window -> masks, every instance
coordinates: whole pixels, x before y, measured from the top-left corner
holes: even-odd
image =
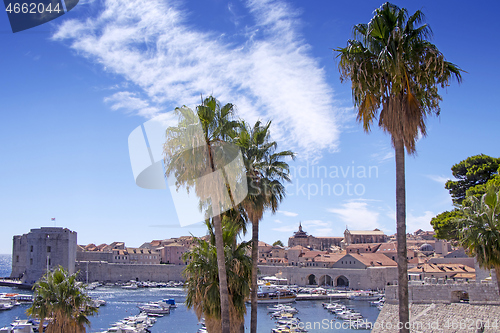
[[[33,252],[33,245],[31,245],[30,248],[30,252]]]
[[[33,259],[31,257],[30,259],[30,265],[34,264],[33,263]]]
[[[17,255],[16,258],[16,262],[19,262],[19,255]]]
[[[51,246],[47,246],[47,252],[50,253],[51,251]]]

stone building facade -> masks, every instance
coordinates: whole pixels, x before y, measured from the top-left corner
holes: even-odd
[[[356,244],[369,243],[384,243],[388,241],[388,237],[384,233],[384,232],[378,229],[374,229],[373,231],[357,230],[350,230],[346,228],[344,235],[344,241],[346,245]]]
[[[77,233],[66,228],[52,227],[43,227],[39,229],[31,229],[29,233],[22,235],[17,235],[13,237],[12,269],[11,278],[18,278],[25,283],[32,284],[41,278],[46,271],[61,266],[67,270],[72,274],[75,272],[75,268],[77,241]]]
[[[317,237],[307,234],[302,228],[301,224],[299,224],[299,228],[297,232],[294,232],[293,236],[289,238],[288,243],[288,247],[293,247],[298,245],[307,248],[324,251],[325,250],[329,250],[330,248],[335,246],[340,247],[343,237]]]

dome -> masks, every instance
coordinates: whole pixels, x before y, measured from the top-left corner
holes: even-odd
[[[434,251],[434,249],[432,245],[425,243],[427,244],[423,244],[420,248],[420,251],[425,252],[429,252]]]

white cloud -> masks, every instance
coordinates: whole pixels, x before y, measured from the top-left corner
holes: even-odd
[[[319,229],[315,229],[315,232],[319,235],[325,236],[328,235],[333,235],[333,229],[331,228],[321,228]]]
[[[436,214],[430,211],[426,211],[425,210],[424,215],[418,216],[414,216],[411,212],[407,213],[406,223],[407,227],[406,228],[408,233],[412,233],[419,229],[421,229],[425,231],[429,231],[433,230],[433,228],[430,223],[431,220]]]
[[[379,213],[375,211],[369,209],[368,203],[364,201],[353,200],[346,203],[342,205],[342,208],[336,208],[326,209],[330,212],[338,215],[341,220],[346,224],[349,229],[354,230],[372,230],[376,228],[381,228],[378,221]]]
[[[84,20],[66,20],[52,37],[56,40],[69,42],[70,47],[89,59],[100,64],[109,72],[120,75],[139,89],[147,98],[148,108],[135,108],[137,101],[131,98],[121,100],[120,107],[148,118],[166,103],[174,106],[193,105],[199,101],[200,93],[207,94],[211,93],[223,102],[232,102],[237,105],[239,113],[250,122],[260,119],[273,119],[273,138],[278,141],[286,139],[287,144],[304,156],[313,156],[325,149],[337,150],[339,135],[339,122],[332,89],[326,84],[325,72],[311,55],[310,47],[302,38],[298,30],[300,22],[295,11],[281,0],[253,0],[247,2],[247,8],[256,23],[234,33],[247,37],[242,43],[227,42],[220,33],[202,31],[194,27],[194,22],[188,22],[189,13],[180,9],[171,0],[105,0],[93,5],[102,7],[98,15]]]
[[[442,176],[434,175],[426,175],[428,178],[444,186],[445,184],[449,179],[450,178]]]
[[[290,233],[298,230],[298,223],[297,225],[281,226],[283,227],[273,228],[272,230],[274,231]]]
[[[274,220],[275,223],[279,223],[279,224],[283,223],[281,220],[277,219]]]
[[[158,115],[160,111],[159,107],[151,106],[149,102],[136,96],[137,94],[125,91],[121,91],[123,92],[118,92],[108,97],[103,101],[107,102],[112,103],[111,108],[113,110],[117,110],[122,109],[126,111],[131,113],[133,112],[137,114],[146,118],[152,118]]]
[[[411,212],[407,212],[406,217],[406,229],[407,233],[412,233],[419,229],[426,231],[430,231],[434,229],[430,223],[431,219],[437,215],[431,211],[426,211],[420,216],[416,216]],[[389,209],[385,215],[396,225],[396,213],[393,209]]]
[[[302,225],[305,227],[310,227],[323,226],[327,226],[330,224],[327,222],[325,222],[321,220],[306,220],[302,222]]]
[[[293,212],[278,210],[278,213],[280,213],[286,216],[290,217],[294,217],[298,216],[298,214]]]

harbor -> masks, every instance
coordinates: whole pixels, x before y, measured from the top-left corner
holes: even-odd
[[[164,299],[174,298],[178,307],[170,308],[170,314],[163,315],[163,317],[155,317],[155,323],[147,329],[152,333],[176,332],[181,333],[195,333],[203,327],[193,311],[187,309],[184,303],[185,299],[184,289],[180,287],[171,287],[124,289],[119,286],[111,286],[103,285],[87,291],[92,298],[106,301],[106,306],[100,306],[98,316],[90,317],[91,327],[87,332],[96,333],[108,331],[115,324],[128,318],[139,315],[141,311],[138,306]],[[325,332],[321,327],[327,321],[336,320],[335,316],[323,310],[322,301],[318,300],[307,300],[291,303],[299,312],[294,316],[299,318],[308,332]],[[356,301],[345,299],[341,302],[361,313],[367,321],[375,322],[379,313],[378,309],[372,306],[366,301]],[[17,319],[28,319],[25,313],[30,304],[21,304],[8,311],[0,311],[0,327],[8,326]],[[276,320],[270,317],[268,306],[271,304],[258,304],[259,332],[269,332],[276,328]],[[8,287],[0,287],[0,293],[19,293],[19,290]],[[249,333],[250,321],[250,306],[248,305],[245,320],[246,329]],[[346,328],[335,332],[353,332],[357,330]]]

